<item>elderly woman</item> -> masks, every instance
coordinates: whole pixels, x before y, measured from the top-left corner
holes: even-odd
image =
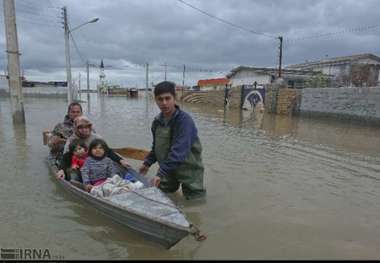
[[[72,142],[79,139],[81,141],[88,147],[94,139],[102,139],[101,136],[93,132],[92,125],[91,121],[87,117],[83,116],[78,116],[74,121],[74,131],[72,135],[68,138],[64,147],[64,155],[63,160],[60,166],[60,170],[56,173],[58,177],[63,178],[65,170],[70,167],[71,160],[71,156],[69,152],[69,147]],[[130,166],[127,161],[118,155],[113,152],[112,149],[109,149],[106,154],[110,159],[123,166],[128,169]]]
[[[86,117],[84,116],[78,116],[74,121],[74,131],[72,135],[68,138],[64,147],[64,153],[68,152],[69,148],[69,146],[73,140],[78,139],[79,139],[84,142],[87,147],[89,147],[90,143],[95,139],[100,138],[102,137],[93,132],[92,125],[91,121]]]

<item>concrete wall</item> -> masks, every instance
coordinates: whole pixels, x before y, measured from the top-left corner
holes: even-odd
[[[313,88],[303,89],[301,97],[300,113],[304,115],[322,116],[326,116],[351,119],[355,119],[375,122],[380,124],[380,88],[373,87],[371,88]]]
[[[205,91],[218,90],[224,90],[226,85],[201,85],[203,86],[199,86],[201,91]]]

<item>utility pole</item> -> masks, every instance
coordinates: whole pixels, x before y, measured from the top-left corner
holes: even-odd
[[[183,76],[182,85],[184,88],[185,84],[185,74],[186,68],[184,63],[183,68]]]
[[[86,65],[87,77],[87,101],[89,104],[90,96],[90,91],[89,76],[89,63],[90,62],[86,61]]]
[[[81,98],[81,74],[79,71],[79,75],[78,79],[80,80],[78,80],[79,92],[80,100]]]
[[[63,11],[64,27],[65,47],[66,65],[67,85],[67,95],[68,103],[70,104],[72,100],[72,88],[71,69],[70,51],[69,34],[69,28],[68,24],[67,11],[66,7],[62,7]]]
[[[166,63],[164,64],[165,70],[165,82],[167,79],[167,64]]]
[[[22,86],[22,81],[20,75],[20,60],[19,58],[20,54],[18,48],[17,28],[16,24],[15,5],[14,0],[3,0],[5,25],[7,51],[6,49],[8,60],[8,80],[10,92],[11,103],[13,122],[16,123],[25,123],[25,117],[23,101]]]
[[[278,75],[279,79],[281,77],[282,65],[282,51],[283,37],[281,36],[279,36],[280,44],[279,51],[280,49],[279,56],[279,70]]]
[[[146,63],[146,94],[145,92],[146,97],[147,97],[149,85],[149,65],[150,64]]]

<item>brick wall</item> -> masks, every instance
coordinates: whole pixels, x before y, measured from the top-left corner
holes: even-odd
[[[297,91],[299,90],[293,89],[279,89],[279,91],[277,101],[277,114],[287,115],[291,115],[295,110],[297,105]]]
[[[301,91],[296,89],[295,89],[269,87],[266,89],[265,104],[265,111],[269,113],[274,113],[284,115],[290,115],[294,113],[298,112],[299,108]]]

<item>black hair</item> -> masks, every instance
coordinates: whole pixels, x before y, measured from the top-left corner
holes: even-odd
[[[82,140],[78,139],[74,139],[69,145],[69,152],[73,154],[76,149],[78,145],[82,147],[83,148],[88,149],[88,148],[84,142]]]
[[[88,155],[95,159],[103,159],[107,154],[109,152],[109,148],[106,142],[102,139],[95,139],[90,143],[88,151]],[[104,150],[104,156],[100,157],[102,158],[97,157],[92,154],[92,149],[98,146],[99,144]]]
[[[164,93],[169,93],[173,95],[173,97],[176,97],[175,92],[175,90],[176,84],[172,82],[168,81],[164,81],[157,84],[154,89],[154,96],[156,97]]]
[[[69,104],[67,114],[69,114],[72,107],[77,106],[79,106],[82,113],[83,111],[81,104],[77,102],[73,102]]]

